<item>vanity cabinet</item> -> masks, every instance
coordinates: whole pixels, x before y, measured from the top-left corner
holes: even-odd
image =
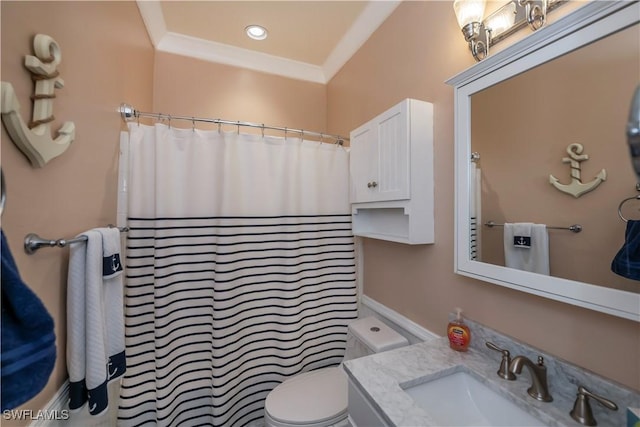
[[[349,422],[354,427],[365,427],[369,426],[386,427],[390,425],[389,423],[385,421],[370,401],[352,380],[349,377],[348,384],[348,404]]]
[[[412,244],[434,243],[433,182],[433,104],[413,99],[406,99],[350,133],[350,195],[354,235]]]

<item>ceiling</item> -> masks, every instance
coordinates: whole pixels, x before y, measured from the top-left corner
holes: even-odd
[[[172,1],[138,0],[137,4],[153,45],[159,51],[189,56],[204,60],[320,83],[327,83],[399,4],[400,0],[370,1],[330,0],[264,1]],[[253,23],[268,29],[268,39],[259,41],[248,38],[243,29]]]

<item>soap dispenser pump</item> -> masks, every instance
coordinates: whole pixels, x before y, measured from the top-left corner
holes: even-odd
[[[457,351],[466,352],[470,343],[471,337],[470,329],[464,322],[462,315],[462,311],[460,308],[456,308],[456,318],[449,323],[447,329],[447,333],[450,345],[450,348]]]

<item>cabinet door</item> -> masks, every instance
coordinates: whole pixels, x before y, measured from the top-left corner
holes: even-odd
[[[409,153],[410,147],[409,136],[409,120],[407,106],[407,102],[403,102],[379,116],[376,122],[378,161],[378,168],[375,190],[377,190],[375,201],[399,200],[410,198],[410,172]]]
[[[378,159],[377,138],[375,134],[375,129],[370,122],[351,132],[350,138],[350,172],[351,178],[350,199],[351,203],[366,202],[370,201],[375,189],[372,184],[377,179],[378,173]]]
[[[409,140],[407,102],[396,106],[355,130],[350,134],[351,150],[350,157],[351,179],[351,202],[355,203],[410,199]]]

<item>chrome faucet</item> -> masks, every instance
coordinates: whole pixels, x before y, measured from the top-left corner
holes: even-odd
[[[508,350],[500,348],[491,342],[486,342],[486,346],[491,349],[500,352],[502,355],[501,363],[498,371],[497,372],[498,376],[506,380],[515,380],[516,378],[515,374],[509,371],[509,366],[511,362],[510,352]]]
[[[552,396],[549,394],[547,382],[547,372],[543,357],[538,355],[538,363],[534,364],[530,359],[524,356],[518,356],[513,359],[509,365],[509,371],[516,374],[520,374],[522,371],[522,367],[525,366],[529,369],[532,380],[532,384],[527,391],[530,396],[540,401],[549,402],[553,400]]]
[[[589,402],[589,397],[597,401],[610,410],[618,410],[618,406],[612,401],[591,392],[583,386],[579,386],[577,396],[573,408],[570,412],[571,417],[582,424],[588,426],[596,426],[597,424],[592,412]]]

